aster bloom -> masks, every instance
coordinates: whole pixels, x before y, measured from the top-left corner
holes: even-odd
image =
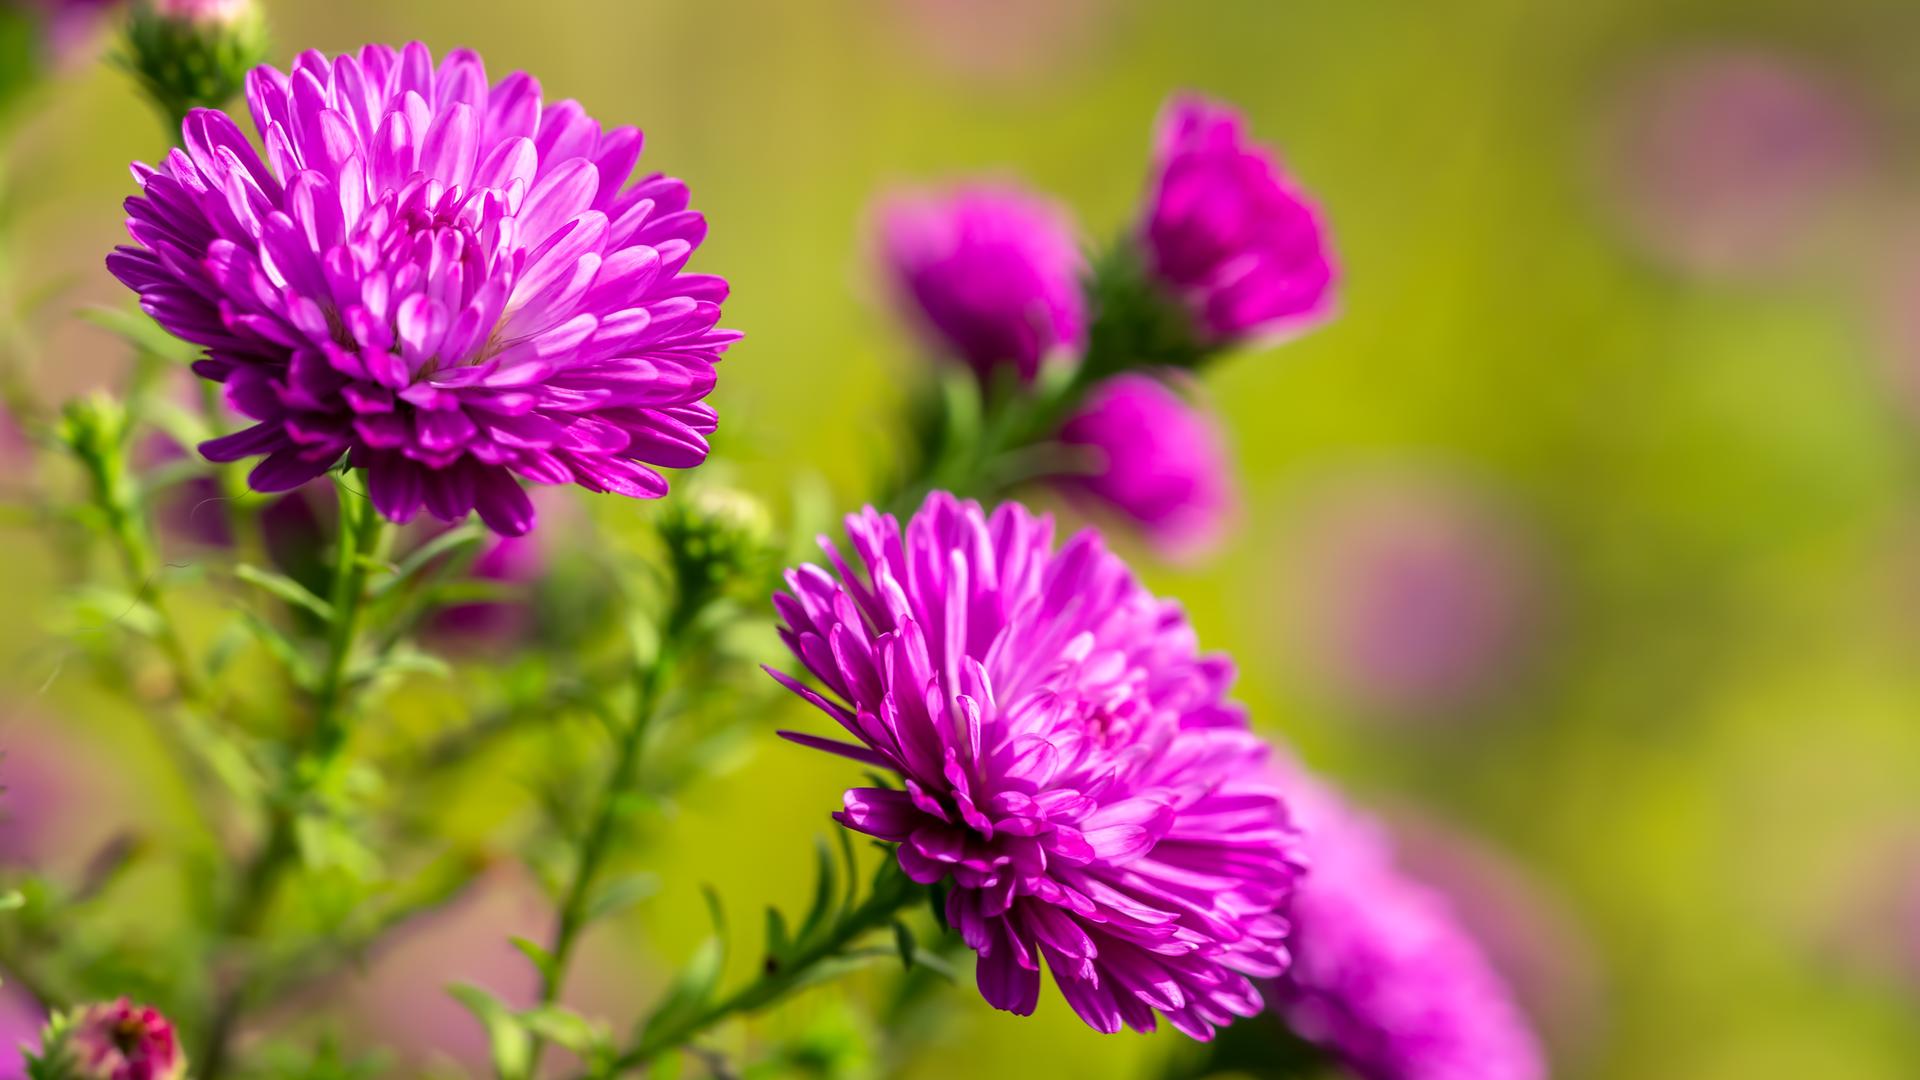
[[[1542,1080],[1547,1073],[1537,1041],[1506,986],[1438,893],[1404,875],[1395,864],[1390,844],[1376,824],[1346,807],[1334,793],[1305,778],[1287,788],[1307,843],[1312,871],[1297,891],[1292,904],[1294,963],[1275,989],[1275,1006],[1297,1035],[1324,1048],[1364,1080]]]
[[[1090,472],[1060,479],[1056,484],[1069,493],[1115,511],[1139,526],[1153,543],[1169,556],[1197,555],[1217,540],[1234,503],[1230,461],[1221,432],[1212,417],[1159,379],[1131,373],[1115,377],[1098,386],[1083,409],[1064,424],[1058,436],[1062,443],[1091,452]]]
[[[187,1063],[171,1023],[155,1009],[122,998],[115,1002],[89,1005],[70,1017],[61,1046],[62,1059],[77,1080],[182,1080],[186,1074]]]
[[[946,917],[978,955],[977,986],[990,1005],[1026,1016],[1036,1008],[1043,960],[1070,1006],[1097,1031],[1152,1030],[1157,1012],[1195,1039],[1262,1007],[1254,982],[1285,971],[1288,922],[1280,915],[1300,868],[1285,806],[1263,763],[1269,751],[1225,696],[1233,671],[1225,657],[1199,655],[1192,629],[1176,606],[1149,595],[1091,529],[1054,548],[1051,520],[1009,503],[987,516],[979,506],[936,491],[905,527],[870,508],[847,519],[847,533],[861,571],[827,545],[833,570],[807,565],[787,573],[790,591],[775,596],[784,640],[837,701],[776,673],[784,684],[843,725],[860,745],[801,735],[787,737],[897,774],[901,787],[861,787],[846,791],[838,822],[895,845],[899,867],[917,883],[947,883]]]
[[[1437,485],[1399,484],[1348,493],[1317,522],[1300,563],[1303,578],[1296,591],[1309,602],[1304,632],[1330,683],[1344,696],[1394,719],[1433,716],[1484,697],[1523,668],[1531,631],[1539,628],[1541,599],[1529,550],[1513,523],[1469,495]]]
[[[896,197],[882,207],[879,217],[881,256],[899,293],[938,347],[969,365],[985,382],[1000,365],[1011,365],[1024,382],[1031,382],[1045,361],[1058,356],[1076,356],[1085,347],[1087,321],[1082,289],[1084,260],[1069,215],[1052,202],[1016,187],[982,185],[937,195],[926,193]]]
[[[166,329],[207,350],[195,371],[225,385],[228,402],[256,424],[199,448],[216,462],[266,455],[249,476],[254,489],[281,492],[321,475],[341,459],[366,471],[370,498],[384,516],[404,523],[423,509],[449,523],[476,509],[490,528],[514,536],[531,528],[535,511],[519,479],[647,498],[667,491],[656,467],[689,468],[704,460],[717,415],[703,400],[733,332],[716,329],[726,281],[682,270],[707,229],[679,180],[656,174],[628,184],[643,142],[636,128],[601,129],[574,101],[543,106],[538,82],[521,72],[490,86],[478,55],[456,50],[437,66],[423,44],[397,51],[378,45],[334,58],[305,52],[288,75],[264,66],[248,75],[246,96],[267,153],[264,163],[225,113],[194,109],[183,124],[184,143],[158,168],[134,167],[143,194],[127,202],[133,246],[119,247],[107,265]]]
[[[1180,97],[1171,102],[1160,119],[1156,140],[1155,173],[1140,233],[1150,273],[1187,306],[1204,344],[1221,345],[1241,340],[1283,337],[1304,331],[1330,315],[1336,271],[1322,214],[1283,172],[1270,150],[1249,142],[1243,119],[1229,107],[1197,97]]]

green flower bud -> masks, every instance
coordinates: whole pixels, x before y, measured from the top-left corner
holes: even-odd
[[[774,554],[773,525],[769,512],[757,498],[736,489],[718,486],[702,486],[670,500],[663,508],[657,527],[683,595],[703,600],[722,594],[733,581],[757,581],[770,566]]]
[[[220,108],[242,89],[247,72],[266,59],[265,22],[253,0],[146,0],[135,9],[128,22],[121,62],[139,81],[144,92],[172,123],[180,123],[193,108]]]

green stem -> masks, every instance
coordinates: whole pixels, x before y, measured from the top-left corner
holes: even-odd
[[[783,964],[765,970],[735,992],[703,1009],[646,1030],[637,1043],[618,1057],[609,1068],[593,1075],[598,1078],[614,1076],[649,1064],[661,1056],[682,1047],[711,1028],[733,1016],[760,1011],[818,980],[811,977],[820,965],[845,955],[865,935],[889,926],[902,911],[921,900],[924,892],[895,870],[881,879],[886,886],[877,888],[860,905],[842,915],[830,933]]]
[[[89,477],[92,499],[107,521],[108,531],[135,596],[154,613],[156,643],[170,664],[180,698],[191,707],[204,708],[209,704],[205,685],[170,612],[158,581],[160,563],[153,539],[126,470],[125,445],[115,445],[80,457]]]
[[[219,928],[222,941],[252,936],[264,921],[279,881],[298,857],[297,826],[302,804],[329,774],[348,738],[349,673],[358,642],[371,568],[384,556],[392,532],[368,500],[336,477],[340,508],[333,583],[330,595],[333,614],[324,669],[314,693],[314,715],[288,791],[274,797],[267,838],[249,862],[240,891]],[[250,988],[244,977],[218,995],[198,1062],[200,1080],[217,1080],[226,1066],[232,1035],[245,1008]]]
[[[539,1002],[548,1006],[558,1001],[581,933],[589,922],[593,887],[616,836],[622,798],[635,783],[647,734],[658,716],[672,657],[673,639],[663,636],[660,653],[636,678],[636,698],[632,718],[620,734],[614,762],[601,793],[571,881],[564,896],[548,950],[550,960],[543,970]],[[527,1076],[537,1076],[546,1041],[535,1037]]]

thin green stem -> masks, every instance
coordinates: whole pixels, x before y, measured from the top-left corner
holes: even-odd
[[[633,714],[619,736],[614,763],[601,792],[571,880],[562,901],[548,950],[549,962],[543,969],[539,1002],[542,1006],[558,1002],[581,933],[590,921],[592,893],[602,866],[613,847],[622,799],[634,785],[648,733],[658,715],[672,661],[674,643],[670,637],[663,640],[659,655],[637,676]],[[536,1038],[532,1048],[528,1076],[537,1076],[546,1041]]]
[[[692,1040],[729,1018],[766,1009],[794,992],[818,981],[817,970],[821,965],[846,955],[853,945],[868,934],[888,927],[903,910],[920,901],[925,893],[896,872],[883,878],[886,887],[878,888],[859,905],[842,915],[830,933],[778,966],[770,965],[742,988],[702,1009],[647,1029],[635,1045],[620,1055],[610,1067],[594,1075],[596,1079],[615,1076],[650,1064],[659,1057],[689,1044]]]
[[[367,499],[350,488],[344,479],[335,478],[340,505],[333,583],[329,595],[334,618],[329,628],[325,663],[315,688],[313,716],[301,754],[295,762],[289,789],[273,798],[267,837],[246,867],[241,888],[220,927],[220,938],[227,940],[252,936],[264,920],[280,880],[298,858],[297,826],[303,802],[325,781],[349,736],[351,662],[358,645],[371,570],[383,558],[392,533]],[[217,1080],[226,1066],[233,1033],[247,1004],[248,980],[239,977],[217,997],[198,1062],[200,1080]]]

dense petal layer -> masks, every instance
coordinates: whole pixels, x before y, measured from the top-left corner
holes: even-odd
[[[456,50],[438,62],[417,42],[398,51],[379,45],[336,57],[302,53],[287,73],[263,66],[249,76],[246,97],[265,157],[225,113],[198,109],[184,120],[181,145],[157,168],[135,167],[142,194],[127,201],[129,244],[108,257],[108,266],[164,327],[207,351],[194,370],[225,385],[229,403],[255,426],[201,447],[215,461],[267,455],[252,480],[261,491],[290,488],[344,460],[367,471],[377,508],[397,521],[425,511],[450,522],[476,511],[498,533],[523,534],[534,521],[521,479],[654,498],[667,488],[657,468],[686,468],[703,461],[716,418],[702,400],[712,387],[714,366],[737,334],[717,328],[725,281],[681,270],[706,231],[681,182],[657,174],[629,184],[641,143],[635,129],[604,130],[571,101],[543,106],[537,82],[518,72],[491,86],[478,55]]]
[[[979,956],[978,987],[991,1004],[1020,1014],[1033,1011],[1043,965],[1075,1012],[1098,1030],[1152,1029],[1158,1015],[1198,1039],[1262,1006],[1254,981],[1285,971],[1288,923],[1281,914],[1300,869],[1296,837],[1267,761],[1268,749],[1225,698],[1231,665],[1198,652],[1193,632],[1178,608],[1147,593],[1092,531],[1054,547],[1051,521],[1012,503],[992,513],[936,492],[905,527],[869,508],[846,522],[853,563],[829,544],[828,565],[795,568],[775,601],[787,645],[828,691],[821,695],[788,678],[781,680],[840,724],[860,745],[818,739],[814,744],[894,772],[899,787],[851,789],[837,818],[848,827],[896,844],[900,867],[917,882],[949,882],[946,917]]]

